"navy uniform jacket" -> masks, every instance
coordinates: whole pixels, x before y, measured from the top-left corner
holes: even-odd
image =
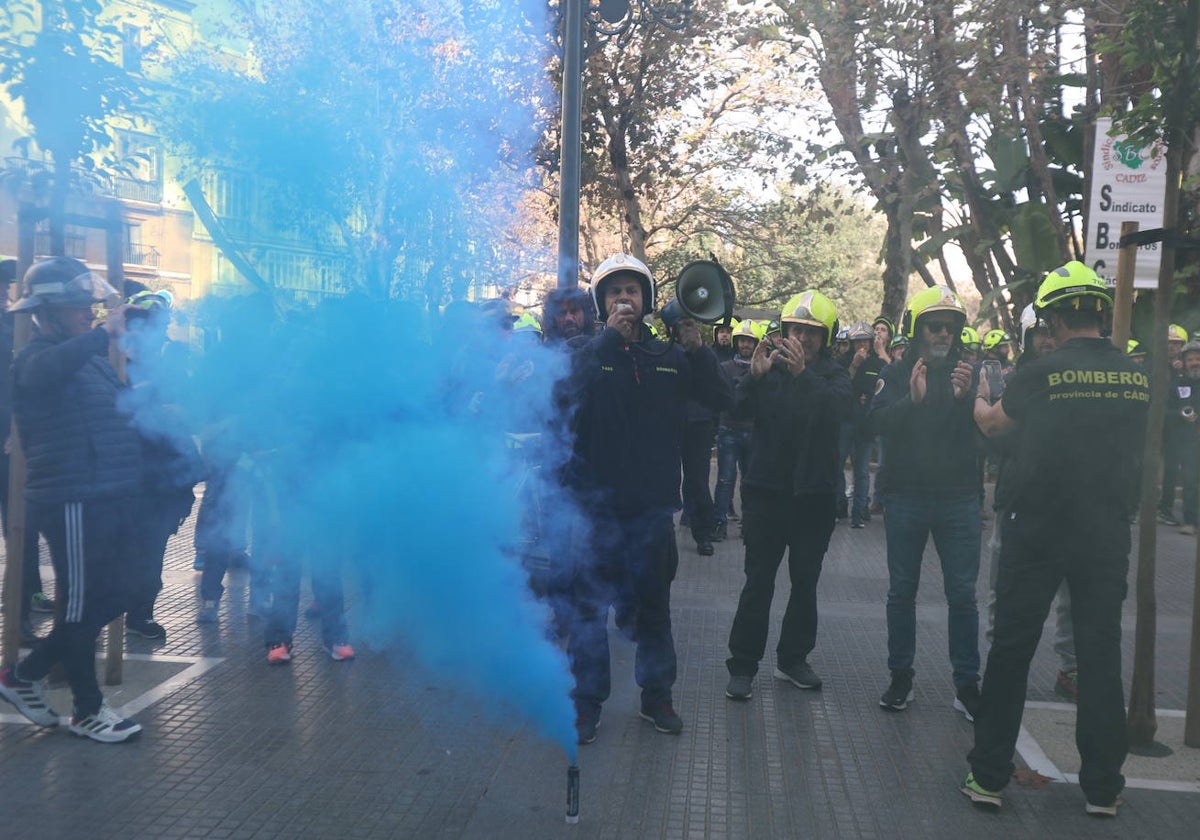
[[[575,405],[573,454],[565,479],[583,504],[593,512],[632,516],[656,508],[680,508],[681,444],[687,400],[692,397],[714,411],[722,411],[732,403],[731,387],[720,371],[713,350],[704,346],[691,353],[674,344],[661,355],[650,355],[666,349],[666,343],[648,336],[643,327],[643,340],[635,347],[627,343],[618,331],[608,327],[577,350],[572,359],[572,374],[568,389],[569,401]]]

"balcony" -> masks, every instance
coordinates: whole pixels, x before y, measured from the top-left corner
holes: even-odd
[[[125,243],[123,250],[123,262],[127,265],[133,265],[154,268],[158,268],[160,256],[156,248],[138,243]]]
[[[80,233],[67,233],[64,238],[65,256],[84,261],[86,260],[87,244],[85,235]],[[47,256],[51,255],[50,236],[48,231],[37,231],[35,238],[35,254],[39,256]]]
[[[114,197],[124,200],[155,204],[161,203],[163,192],[162,178],[154,180],[144,180],[122,176],[110,176],[73,166],[72,191],[78,195],[98,195]],[[3,158],[3,170],[12,172],[19,171],[31,176],[40,173],[50,173],[51,167],[48,162],[11,156]]]

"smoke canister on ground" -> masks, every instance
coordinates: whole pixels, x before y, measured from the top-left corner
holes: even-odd
[[[578,766],[569,764],[567,779],[567,797],[566,820],[567,824],[577,824],[579,820],[580,807],[579,806],[580,774]]]

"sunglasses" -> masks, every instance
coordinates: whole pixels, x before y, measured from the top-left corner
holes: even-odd
[[[932,334],[947,333],[951,334],[955,331],[954,324],[946,322],[926,322],[922,325]]]

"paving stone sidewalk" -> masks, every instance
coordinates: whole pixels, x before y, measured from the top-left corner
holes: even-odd
[[[1190,837],[1200,821],[1200,792],[1129,788],[1116,821],[1085,817],[1079,787],[1068,783],[1009,788],[1000,814],[977,811],[957,791],[972,740],[971,724],[952,710],[944,602],[936,556],[927,551],[919,600],[916,699],[907,712],[891,715],[877,706],[886,681],[885,560],[882,522],[878,516],[864,530],[836,529],[820,585],[821,629],[813,664],[826,681],[822,691],[802,691],[771,677],[775,636],[789,585],[781,571],[768,652],[748,703],[724,698],[726,641],[742,579],[737,527],[711,558],[697,555],[688,532],[680,530],[681,568],[672,595],[679,668],[675,705],[687,724],[682,737],[663,736],[638,717],[631,647],[613,633],[613,688],[596,744],[580,748],[582,821],[573,827],[564,823],[567,757],[526,724],[500,718],[493,703],[463,695],[400,651],[373,650],[368,640],[353,638],[360,655],[354,662],[334,663],[323,654],[314,623],[302,621],[291,666],[267,667],[259,627],[246,613],[246,573],[234,573],[218,627],[194,624],[199,574],[192,571],[190,523],[171,544],[157,618],[169,629],[166,643],[128,639],[127,651],[171,660],[160,666],[172,681],[136,714],[146,730],[137,741],[111,747],[14,722],[0,725],[0,834],[5,840],[177,838],[728,838]],[[1162,710],[1184,709],[1195,541],[1159,526],[1157,699]],[[1053,704],[1055,661],[1046,637],[1032,668],[1028,700]],[[1132,571],[1124,638],[1126,683],[1132,667],[1134,586]],[[125,663],[131,680],[151,684],[144,657]]]

